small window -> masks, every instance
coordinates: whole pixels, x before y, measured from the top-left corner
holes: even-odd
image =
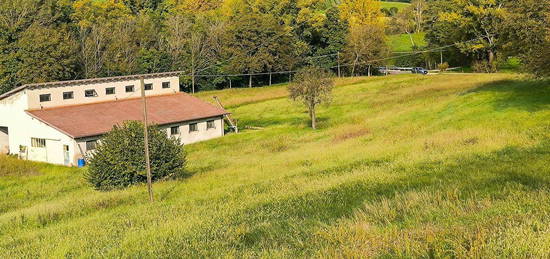
[[[106,95],[111,95],[115,94],[115,87],[108,87],[110,88],[106,88]]]
[[[175,127],[171,127],[170,130],[171,135],[179,135],[180,133],[180,127],[178,126],[173,126]]]
[[[97,140],[93,140],[91,141],[86,141],[86,150],[89,151],[95,150],[97,145]]]
[[[128,93],[129,92],[134,92],[134,85],[129,85],[125,87],[125,91]]]
[[[74,98],[74,94],[71,90],[71,92],[63,92],[63,99],[65,100],[69,99],[73,99]]]
[[[198,131],[198,127],[197,123],[191,123],[193,124],[189,124],[189,132],[196,132]]]
[[[42,94],[38,97],[40,98],[40,102],[46,102],[51,101],[51,94]]]
[[[95,97],[97,96],[97,92],[93,89],[88,89],[90,90],[85,90],[85,97]]]
[[[164,82],[163,81],[162,86],[163,89],[170,88],[170,82]]]
[[[31,138],[31,146],[37,148],[42,148],[46,147],[46,141],[45,139],[35,138]]]
[[[215,123],[215,121],[213,120],[209,120],[211,121],[207,121],[207,129],[214,129],[216,128]]]
[[[153,90],[153,84],[151,83],[147,84],[145,84],[144,87],[145,90]]]

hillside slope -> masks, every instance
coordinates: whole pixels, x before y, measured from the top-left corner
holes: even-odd
[[[531,81],[518,74],[453,74],[425,76],[407,75],[339,80],[332,106],[319,108],[319,130],[309,130],[306,110],[286,99],[284,86],[249,89],[238,89],[201,93],[199,97],[210,100],[213,95],[219,96],[242,126],[264,127],[264,130],[248,130],[219,139],[188,146],[189,178],[157,183],[153,186],[157,202],[148,204],[145,186],[110,192],[98,192],[91,189],[83,179],[84,170],[23,162],[0,157],[0,245],[0,258],[27,257],[208,257],[224,255],[243,257],[345,256],[350,257],[386,256],[391,257],[549,257],[550,247],[550,81]]]

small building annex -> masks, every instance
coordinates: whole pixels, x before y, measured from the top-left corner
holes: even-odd
[[[23,159],[71,166],[76,165],[77,160],[94,150],[100,137],[111,130],[113,126],[126,121],[143,119],[143,112],[140,89],[140,78],[145,78],[145,92],[147,97],[148,115],[149,122],[160,126],[168,135],[178,137],[183,144],[188,144],[224,136],[224,125],[223,116],[229,113],[225,110],[179,91],[179,78],[177,73],[158,73],[152,74],[89,79],[24,85],[4,94],[0,95],[0,153],[16,155]]]

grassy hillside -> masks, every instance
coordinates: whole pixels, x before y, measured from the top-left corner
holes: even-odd
[[[306,110],[286,99],[284,86],[200,93],[199,97],[209,100],[216,94],[228,105],[241,126],[265,127],[263,130],[248,130],[219,139],[188,146],[189,178],[156,183],[154,187],[156,202],[149,205],[145,186],[110,192],[95,192],[83,180],[84,170],[28,163],[0,157],[0,257],[195,257],[227,255],[233,257],[332,257],[336,255],[347,257],[526,257],[549,258],[550,247],[550,81],[530,81],[518,74],[458,74],[425,76],[407,75],[339,80],[332,106],[319,108],[320,130],[309,130]]]
[[[408,34],[399,34],[397,35],[391,35],[387,38],[389,38],[389,45],[392,51],[397,52],[401,52],[412,51],[412,47],[413,47],[412,43]],[[427,45],[426,41],[425,40],[425,33],[413,33],[412,36],[414,42],[417,46],[422,47]]]
[[[397,2],[392,2],[382,1],[381,3],[381,7],[384,8],[388,8],[388,9],[392,7],[397,7],[395,8],[401,9],[405,8],[410,5],[409,3]]]

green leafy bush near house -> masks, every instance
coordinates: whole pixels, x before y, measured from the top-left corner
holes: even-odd
[[[103,137],[96,151],[91,158],[88,172],[86,178],[96,189],[105,190],[127,187],[133,184],[147,182],[145,165],[144,136],[143,123],[136,121],[131,121],[115,127],[110,133]],[[181,176],[184,172],[184,168],[186,160],[184,151],[182,146],[177,139],[167,137],[166,133],[155,126],[148,127],[152,177],[153,181],[176,176]]]

